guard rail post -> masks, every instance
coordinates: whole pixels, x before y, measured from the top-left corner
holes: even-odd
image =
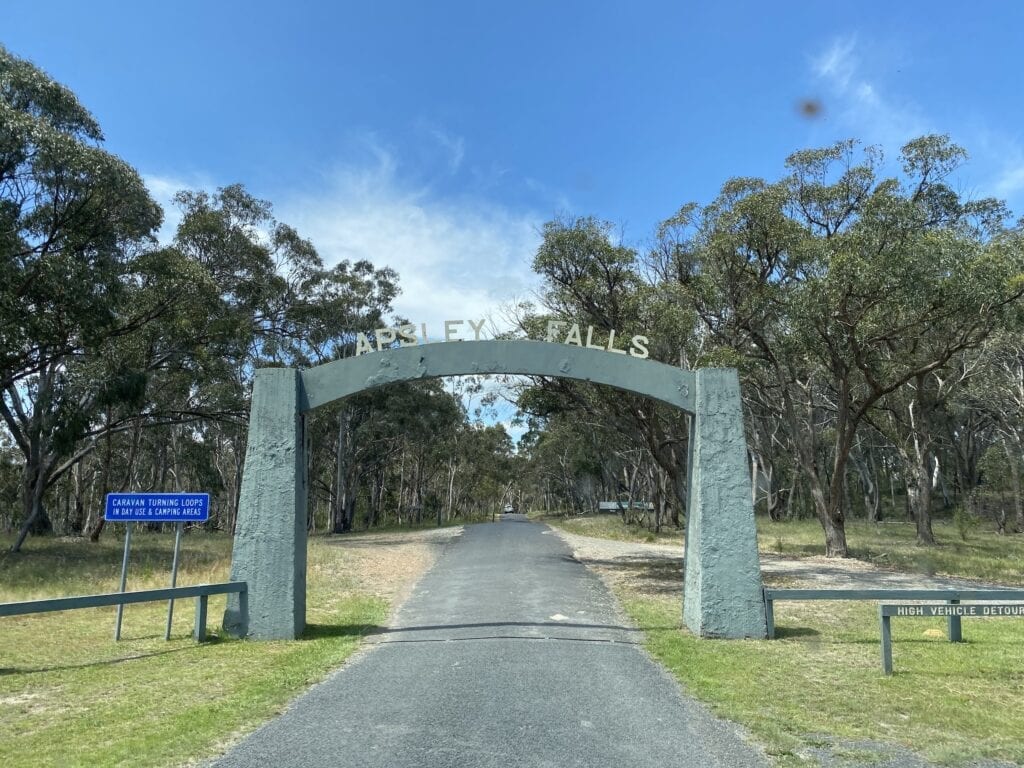
[[[194,638],[196,642],[204,642],[206,638],[206,625],[207,619],[208,595],[199,595],[196,599],[195,624],[194,627]]]

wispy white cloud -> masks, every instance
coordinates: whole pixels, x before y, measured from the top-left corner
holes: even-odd
[[[531,177],[526,177],[523,181],[524,186],[551,206],[552,210],[559,212],[573,211],[575,207],[570,199],[561,191],[553,188],[539,180]]]
[[[530,264],[538,243],[542,217],[532,212],[515,210],[486,199],[440,196],[430,189],[403,180],[397,153],[370,140],[370,163],[342,167],[327,176],[321,189],[282,200],[276,205],[277,215],[311,239],[327,263],[364,259],[394,268],[399,274],[402,293],[395,302],[395,312],[411,321],[428,324],[428,333],[436,338],[445,319],[493,318],[500,323],[499,307],[529,293],[533,286]]]
[[[880,52],[851,36],[834,39],[826,48],[811,59],[810,72],[823,89],[822,99],[831,122],[848,136],[854,136],[868,143],[881,145],[889,156],[894,156],[908,140],[927,133],[947,133],[971,154],[971,163],[963,169],[959,181],[971,197],[995,196],[1007,200],[1012,206],[1024,203],[1024,148],[1017,137],[992,128],[990,120],[982,120],[965,113],[950,124],[949,120],[940,124],[926,114],[922,107],[910,99],[896,95],[885,75],[887,71],[898,68],[889,49]]]
[[[368,162],[340,167],[327,176],[321,189],[283,200],[276,206],[278,215],[312,240],[327,264],[366,259],[379,266],[388,265],[397,271],[402,292],[394,302],[394,313],[418,324],[426,323],[429,336],[436,340],[443,332],[444,320],[488,320],[485,336],[509,327],[503,307],[529,294],[536,287],[530,264],[538,246],[543,218],[534,212],[512,209],[485,198],[446,197],[403,178],[400,156],[368,136]],[[506,399],[511,395],[503,381],[488,378],[478,394],[462,398],[472,418],[486,394],[498,399],[478,416],[485,423],[503,423],[515,442],[525,430],[512,424],[516,410]],[[461,163],[462,145],[454,145],[453,164]]]
[[[1024,152],[1017,144],[1008,148],[1002,156],[1002,160],[994,174],[993,193],[998,197],[1006,199],[1018,198],[1024,194]]]
[[[452,174],[457,173],[460,168],[465,157],[465,141],[463,137],[452,135],[439,128],[430,128],[429,135],[448,153],[448,166],[449,170]]]
[[[836,38],[823,52],[813,58],[811,64],[812,73],[825,87],[824,101],[827,112],[843,127],[868,142],[880,144],[887,150],[895,150],[911,139],[933,130],[916,105],[908,99],[900,99],[885,93],[882,84],[874,80],[864,69],[858,42],[855,37]]]
[[[1011,198],[1019,196],[1024,190],[1024,164],[1013,167],[1009,167],[1004,169],[997,180],[995,186],[995,194],[1001,198]]]
[[[273,201],[275,218],[288,223],[312,241],[326,264],[366,259],[378,266],[390,266],[398,272],[401,293],[394,302],[394,313],[418,324],[425,323],[432,341],[443,335],[443,320],[487,320],[485,338],[511,327],[507,305],[532,295],[537,283],[530,266],[538,245],[544,217],[534,211],[511,208],[486,197],[447,196],[410,180],[414,175],[403,173],[400,154],[373,134],[364,134],[355,142],[360,161],[340,165],[302,193],[260,193]],[[216,190],[217,185],[204,178],[188,178],[151,174],[143,177],[154,198],[166,211],[160,237],[162,242],[170,242],[181,217],[172,199],[180,189]],[[516,441],[524,429],[511,426],[516,409],[502,397],[481,415],[484,423],[504,423]],[[439,131],[432,137],[450,153],[448,166],[454,173],[465,159],[464,141]],[[500,380],[486,381],[483,393],[503,393],[507,387]]]
[[[488,334],[509,328],[508,314],[500,310],[509,303],[528,296],[536,285],[530,266],[539,241],[543,217],[538,213],[510,208],[485,198],[445,196],[402,178],[399,154],[372,134],[364,134],[358,144],[364,161],[336,167],[314,190],[269,196],[275,205],[275,217],[296,227],[301,234],[310,238],[327,264],[365,259],[379,266],[390,266],[398,272],[402,292],[393,305],[396,314],[417,323],[427,323],[430,336],[436,339],[446,319],[488,319]],[[143,180],[166,214],[159,238],[168,243],[182,217],[172,199],[182,189],[214,191],[218,185],[205,178],[147,174]],[[452,163],[461,163],[462,142],[452,139]]]
[[[827,50],[813,60],[812,67],[818,77],[828,79],[841,91],[846,91],[855,73],[856,63],[854,38],[835,39]]]
[[[535,212],[513,209],[482,197],[446,197],[407,180],[398,153],[367,136],[368,162],[340,167],[326,177],[321,189],[282,200],[276,207],[278,215],[312,240],[327,264],[366,259],[380,266],[388,265],[397,271],[402,292],[394,302],[394,313],[416,323],[426,323],[430,338],[437,339],[443,332],[444,319],[488,319],[486,335],[509,328],[505,306],[532,293],[537,285],[530,266],[538,245],[543,217]],[[481,393],[463,400],[472,415],[484,395],[497,395],[497,400],[479,416],[486,423],[503,423],[516,442],[525,430],[512,424],[516,409],[507,400],[510,394],[502,380],[484,380]],[[453,166],[462,162],[463,144],[451,143]]]

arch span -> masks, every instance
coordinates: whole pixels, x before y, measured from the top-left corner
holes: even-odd
[[[343,398],[388,384],[425,378],[475,374],[520,374],[585,380],[656,399],[691,413],[683,620],[692,631],[704,637],[766,637],[766,628],[738,378],[733,369],[701,369],[690,371],[606,351],[538,341],[492,340],[428,344],[388,350],[345,359],[304,370],[281,368],[257,370],[254,383],[238,520],[232,558],[232,579],[248,582],[247,605],[230,595],[223,626],[234,635],[269,639],[294,638],[305,628],[307,475],[304,414]]]
[[[694,372],[647,360],[641,360],[622,354],[564,344],[519,340],[487,340],[427,344],[395,349],[335,361],[299,372],[303,388],[302,411],[309,411],[356,393],[397,382],[457,375],[490,374],[517,374],[567,378],[593,382],[651,397],[693,413],[695,377]]]

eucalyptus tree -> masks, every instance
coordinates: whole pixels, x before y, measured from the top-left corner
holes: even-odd
[[[498,506],[522,495],[522,478],[511,438],[503,425],[464,421],[459,430],[459,438],[457,442],[457,453],[460,474],[449,478],[449,501],[446,510],[450,520],[453,514],[467,519],[475,514],[499,512]]]
[[[659,466],[639,435],[621,432],[605,419],[594,421],[578,409],[572,411],[560,409],[544,417],[534,414],[530,420],[530,429],[520,442],[519,453],[526,470],[521,480],[524,492],[534,508],[547,512],[580,513],[596,511],[601,501],[619,501],[625,504],[623,516],[626,521],[649,525],[656,531],[669,521],[678,526],[679,520],[671,520],[674,492],[666,474]],[[649,516],[647,506],[639,501],[653,504],[654,514]]]
[[[1024,343],[1021,339],[1021,322],[1024,318],[1023,312],[1010,327],[993,336],[986,344],[981,355],[981,371],[971,382],[961,407],[990,420],[994,428],[995,439],[981,450],[1003,453],[1002,458],[991,454],[986,461],[990,469],[1000,469],[1010,487],[1013,499],[1013,528],[1024,534],[1024,495],[1022,491],[1022,463],[1024,459]],[[991,472],[987,482],[995,480]]]
[[[97,123],[70,90],[52,80],[44,71],[0,47],[0,251],[5,275],[0,302],[0,384],[6,390],[44,372],[49,365],[80,353],[83,345],[113,334],[130,332],[134,327],[113,310],[125,296],[122,277],[131,266],[133,251],[147,242],[162,216],[152,200],[135,170],[102,148],[103,136]]]
[[[948,507],[953,504],[952,495],[946,491],[945,478],[950,468],[955,475],[955,486],[965,506],[970,507],[973,490],[978,480],[977,464],[986,446],[991,418],[968,401],[973,379],[984,374],[981,352],[971,349],[956,355],[942,368],[918,375],[901,387],[882,398],[866,419],[890,442],[900,460],[908,507],[916,526],[919,544],[935,544],[932,522],[933,499],[937,490],[941,492]]]
[[[523,479],[529,484],[529,495],[536,506],[546,512],[559,511],[573,513],[593,510],[598,499],[594,489],[601,486],[608,456],[602,455],[600,439],[594,439],[594,431],[578,411],[559,410],[545,417],[533,416],[530,429],[520,442],[520,451],[528,462],[529,474]]]
[[[113,362],[130,373],[139,388],[136,399],[119,407],[99,409],[81,452],[99,447],[103,458],[102,491],[139,486],[132,464],[139,458],[140,430],[157,427],[183,451],[194,442],[195,435],[216,422],[223,422],[235,435],[235,455],[244,449],[241,437],[252,367],[265,359],[272,359],[289,340],[288,309],[296,302],[295,295],[321,266],[314,250],[291,229],[272,220],[269,204],[252,197],[238,184],[212,194],[182,191],[175,198],[183,213],[172,246],[157,252],[167,254],[162,264],[150,263],[140,283],[173,286],[167,310],[139,327],[136,332],[97,351],[88,361],[101,369],[96,381],[104,381],[102,367]],[[144,457],[161,467],[150,480],[162,487],[177,456],[162,450]],[[85,526],[90,539],[97,541],[104,524],[99,508],[94,506]],[[113,461],[113,433],[130,432],[132,437],[120,462]],[[237,498],[237,473],[232,493]]]
[[[312,483],[318,497],[327,500],[329,533],[346,533],[355,527],[361,506],[365,527],[372,527],[383,523],[390,508],[396,521],[413,520],[420,523],[426,511],[441,514],[446,483],[437,481],[443,475],[455,443],[454,436],[466,419],[460,403],[434,379],[422,382],[400,383],[359,394],[326,409],[327,416],[311,420],[310,426],[313,446]],[[344,429],[334,434],[339,417],[344,419]]]
[[[232,466],[223,468],[231,483],[229,527],[234,528],[245,448],[246,405],[255,368],[276,365],[311,366],[351,353],[356,332],[378,325],[398,290],[396,273],[363,260],[353,263],[344,260],[327,268],[313,245],[290,226],[275,219],[271,203],[254,197],[238,184],[211,193],[184,190],[175,197],[183,215],[174,240],[175,247],[203,271],[212,290],[206,301],[198,303],[201,315],[186,327],[189,343],[203,367],[194,387],[219,393],[239,411],[211,411],[205,425],[231,447]],[[341,408],[338,417],[338,472],[349,425]]]
[[[689,366],[694,340],[692,311],[676,299],[674,286],[654,284],[644,272],[636,250],[613,240],[612,225],[588,217],[571,221],[554,221],[547,224],[532,267],[544,280],[539,294],[541,308],[525,307],[520,322],[521,329],[534,337],[545,337],[548,320],[559,320],[595,328],[602,342],[614,331],[621,339],[640,334],[648,337],[650,357],[673,365]],[[539,400],[532,394],[520,399],[520,406],[529,412],[546,417],[558,411],[586,414],[588,422],[609,424],[626,441],[637,435],[651,456],[671,478],[673,522],[678,523],[680,511],[685,509],[686,479],[686,439],[685,416],[676,410],[647,399],[560,379],[536,379],[533,383],[548,394]]]
[[[686,205],[662,230],[671,232],[666,269],[685,290],[722,360],[734,355],[746,362],[747,383],[758,382],[765,402],[774,402],[792,437],[792,445],[824,531],[827,555],[847,555],[842,499],[847,467],[861,424],[885,396],[945,369],[960,352],[978,346],[1013,310],[1022,294],[1020,232],[1005,227],[1006,209],[995,200],[964,201],[946,182],[965,158],[965,152],[941,136],[926,136],[908,143],[901,151],[902,176],[880,179],[881,152],[870,148],[859,153],[855,141],[841,142],[829,148],[796,152],[785,161],[790,175],[775,183],[749,178],[727,181],[717,199],[707,206]],[[925,462],[907,469],[921,477]]]
[[[170,291],[152,289],[143,275],[166,254],[154,250],[152,236],[162,216],[135,170],[102,148],[101,128],[70,90],[52,80],[44,71],[0,47],[0,255],[4,277],[0,290],[0,414],[24,460],[21,485],[22,525],[13,547],[17,551],[33,524],[45,524],[44,492],[64,468],[98,401],[115,399],[126,380],[110,382],[102,394],[89,395],[75,385],[84,376],[77,366],[111,341],[129,335],[169,309]],[[139,300],[139,293],[148,291],[150,300]]]
[[[252,371],[259,365],[304,365],[341,355],[354,319],[376,322],[397,290],[395,273],[363,261],[325,267],[312,244],[273,216],[271,206],[235,184],[212,193],[185,191],[175,197],[183,215],[172,246],[159,248],[153,236],[163,216],[133,168],[103,149],[100,126],[70,91],[33,65],[0,49],[0,254],[6,279],[0,285],[0,416],[23,461],[17,550],[30,529],[48,526],[44,503],[48,489],[97,451],[101,454],[100,492],[143,481],[135,465],[148,444],[139,430],[158,427],[185,448],[205,431],[233,455],[234,471],[220,461],[221,479],[237,488],[244,445],[244,421]],[[166,481],[166,451],[157,451],[164,467],[146,482],[159,486]],[[95,539],[103,521],[95,506],[86,527]]]
[[[373,330],[387,324],[383,321],[399,291],[397,273],[389,267],[377,267],[367,260],[354,262],[342,261],[331,268],[322,270],[309,286],[306,300],[295,311],[296,318],[302,322],[304,331],[301,341],[294,347],[296,365],[310,366],[354,355],[357,333],[372,335]],[[332,444],[333,468],[330,481],[325,486],[329,507],[329,531],[339,533],[350,530],[355,512],[357,470],[354,432],[366,410],[366,402],[357,398],[334,405],[311,417],[311,427],[319,434],[318,447]]]

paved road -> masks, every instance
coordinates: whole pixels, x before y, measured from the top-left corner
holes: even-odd
[[[742,740],[732,725],[716,720],[690,698],[640,649],[640,632],[623,625],[612,597],[599,579],[574,560],[565,544],[545,526],[508,515],[501,523],[471,526],[445,550],[386,631],[370,639],[378,645],[298,699],[289,710],[245,739],[215,765],[223,768],[249,766],[320,768],[328,766],[407,768],[573,767],[588,768],[766,766],[762,753]]]

